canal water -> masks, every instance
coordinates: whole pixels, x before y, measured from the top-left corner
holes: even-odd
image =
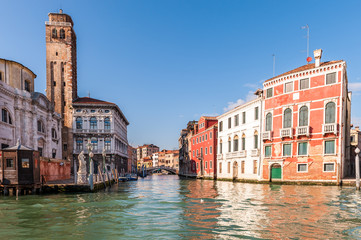
[[[303,186],[252,184],[202,180],[181,180],[176,176],[151,176],[136,182],[121,183],[105,191],[91,194],[69,194],[20,196],[18,200],[13,197],[0,197],[0,239],[361,239],[361,194],[352,188],[345,188],[318,186]]]

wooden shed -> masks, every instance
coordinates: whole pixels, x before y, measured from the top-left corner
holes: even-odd
[[[39,152],[28,147],[18,144],[16,146],[3,149],[2,151],[2,155],[0,159],[0,178],[2,187],[19,187],[20,189],[25,188],[32,188],[32,189],[40,187],[40,159]]]

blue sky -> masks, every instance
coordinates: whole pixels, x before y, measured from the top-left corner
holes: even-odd
[[[247,100],[261,83],[273,75],[273,63],[272,54],[276,54],[276,75],[306,64],[306,31],[300,28],[306,24],[310,25],[310,56],[314,49],[323,48],[323,61],[344,59],[347,63],[349,87],[353,92],[352,106],[352,118],[355,125],[361,125],[361,113],[354,107],[361,104],[361,34],[359,30],[361,21],[361,1],[265,1],[175,0],[78,1],[68,0],[36,1],[2,0],[0,4],[0,57],[17,61],[28,67],[36,73],[36,91],[45,92],[46,83],[45,66],[45,23],[48,12],[57,12],[60,8],[72,17],[77,37],[78,65],[78,96],[87,96],[89,91],[92,97],[116,103],[122,110],[129,121],[128,134],[129,143],[135,146],[153,142],[161,148],[173,149],[178,148],[179,131],[191,120],[198,120],[201,115],[214,115],[221,114],[230,106]]]

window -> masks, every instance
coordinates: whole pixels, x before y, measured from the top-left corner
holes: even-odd
[[[299,126],[308,126],[308,107],[306,106],[302,106],[299,111]]]
[[[334,102],[330,102],[326,104],[325,109],[325,122],[326,124],[331,123],[335,123],[335,109],[336,107]]]
[[[246,122],[246,112],[242,112],[242,123],[245,124]]]
[[[210,135],[210,139],[212,139],[212,132],[210,132],[209,137]]]
[[[110,110],[106,110],[103,112],[108,113],[110,112]]]
[[[83,150],[83,139],[81,138],[77,138],[76,143],[76,149],[79,150]]]
[[[199,155],[199,150],[197,148],[196,152],[198,158]]]
[[[10,115],[8,111],[6,109],[2,109],[2,122],[9,123],[7,124],[12,124],[12,120]]]
[[[3,81],[3,74],[0,70],[0,81]]]
[[[195,140],[193,138],[193,146],[195,144]]]
[[[273,96],[273,88],[268,88],[270,89],[267,89],[266,97],[269,98]]]
[[[96,117],[91,117],[90,120],[90,129],[96,130],[97,128],[97,121]]]
[[[195,157],[195,151],[193,149],[193,157]]]
[[[335,167],[334,163],[324,163],[324,166],[323,171],[326,172],[333,172],[335,171]]]
[[[205,165],[205,169],[207,169],[208,165],[207,167],[208,163],[206,160]]]
[[[245,172],[245,161],[241,161],[241,173],[244,174]]]
[[[40,156],[43,156],[43,148],[42,147],[38,147],[38,151]]]
[[[200,135],[199,139],[199,143],[203,142],[200,140],[202,140]]]
[[[209,153],[212,154],[212,146],[210,146],[209,149]]]
[[[59,35],[60,39],[65,39],[65,33],[64,29],[60,29],[60,31]]]
[[[232,128],[231,127],[231,117],[229,117],[228,120],[228,129]]]
[[[198,138],[196,138],[196,142],[198,145]]]
[[[30,168],[30,164],[29,159],[24,158],[22,159],[21,160],[21,164],[22,168]]]
[[[93,138],[91,139],[91,143],[93,150],[91,151],[96,152],[98,149],[98,142],[97,138]]]
[[[222,140],[219,145],[219,153],[222,154]]]
[[[271,157],[272,146],[265,146],[265,157]]]
[[[231,152],[231,138],[229,138],[228,141],[228,152]]]
[[[56,149],[53,149],[52,152],[52,158],[56,158]]]
[[[201,147],[201,151],[200,152],[202,158],[203,156],[203,147]]]
[[[239,114],[238,114],[234,116],[234,118],[235,126],[239,126]]]
[[[209,154],[208,153],[208,148],[206,146],[205,151],[205,155]]]
[[[42,121],[38,120],[37,124],[37,128],[38,132],[45,133],[45,131],[44,126]]]
[[[238,137],[237,134],[234,138],[233,143],[233,150],[234,152],[238,151]]]
[[[30,86],[30,81],[26,80],[25,79],[24,86],[24,90],[25,90],[29,92],[31,91]]]
[[[90,110],[91,113],[95,113],[95,110]]]
[[[324,155],[325,154],[335,154],[335,140],[328,140],[330,141],[325,141]]]
[[[307,172],[307,164],[297,164],[297,172]]]
[[[81,112],[81,109],[77,109],[76,112]]]
[[[14,160],[9,158],[7,159],[6,160],[6,168],[14,168]]]
[[[57,139],[57,133],[55,129],[56,128],[52,128],[52,137],[53,139]]]
[[[202,142],[204,142],[204,134],[202,137]]]
[[[259,107],[255,107],[254,114],[254,119],[257,120],[258,120],[259,116]]]
[[[257,174],[257,169],[258,171],[257,165],[258,167],[257,163],[257,160],[254,160],[253,163],[253,173],[256,174]]]
[[[67,151],[67,144],[64,144],[63,146],[63,150],[66,151]]]
[[[289,83],[285,83],[284,88],[285,86],[285,90],[284,93],[288,93],[293,91],[293,82],[287,82]]]
[[[240,150],[245,150],[245,133],[244,135],[243,133],[242,137],[241,141],[242,139],[241,145],[242,143],[242,149]]]
[[[110,118],[108,117],[107,116],[104,120],[104,129],[109,130],[111,129]]]
[[[76,120],[76,129],[82,129],[83,127],[83,121],[81,117],[77,117]]]
[[[219,166],[219,173],[222,173],[222,163],[220,161]]]
[[[109,138],[105,138],[104,145],[105,150],[110,151],[111,149],[111,138],[107,137]]]
[[[303,156],[307,155],[307,151],[308,143],[306,142],[301,142],[299,143],[298,144],[298,154],[299,156]]]
[[[258,133],[259,132],[255,131],[254,136],[254,149],[258,149]]]
[[[219,122],[219,130],[220,132],[223,131],[223,121]]]
[[[227,167],[227,172],[230,173],[230,168],[231,164],[232,163],[228,162]]]
[[[52,38],[57,38],[57,31],[54,27],[54,29],[52,29]]]
[[[283,156],[291,156],[292,154],[292,145],[290,144],[283,144]]]
[[[208,134],[205,134],[205,139],[207,142],[208,138]]]
[[[307,89],[309,88],[309,78],[305,78],[307,79],[301,79],[300,82],[300,90]]]
[[[212,160],[210,160],[209,164],[209,168],[212,169]]]
[[[266,131],[271,131],[272,129],[272,114],[270,113],[269,112],[266,116]]]
[[[326,74],[326,85],[336,83],[336,72],[332,73]]]
[[[287,108],[284,112],[283,124],[283,128],[291,128],[292,124],[292,110],[289,108]]]

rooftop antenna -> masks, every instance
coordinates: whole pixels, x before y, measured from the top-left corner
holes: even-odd
[[[275,77],[275,54],[272,54],[273,58],[273,77]]]
[[[302,26],[301,29],[306,29],[307,31],[307,37],[306,35],[307,41],[307,57],[306,59],[308,63],[312,61],[312,59],[313,58],[309,57],[309,26],[307,23],[306,26]]]

